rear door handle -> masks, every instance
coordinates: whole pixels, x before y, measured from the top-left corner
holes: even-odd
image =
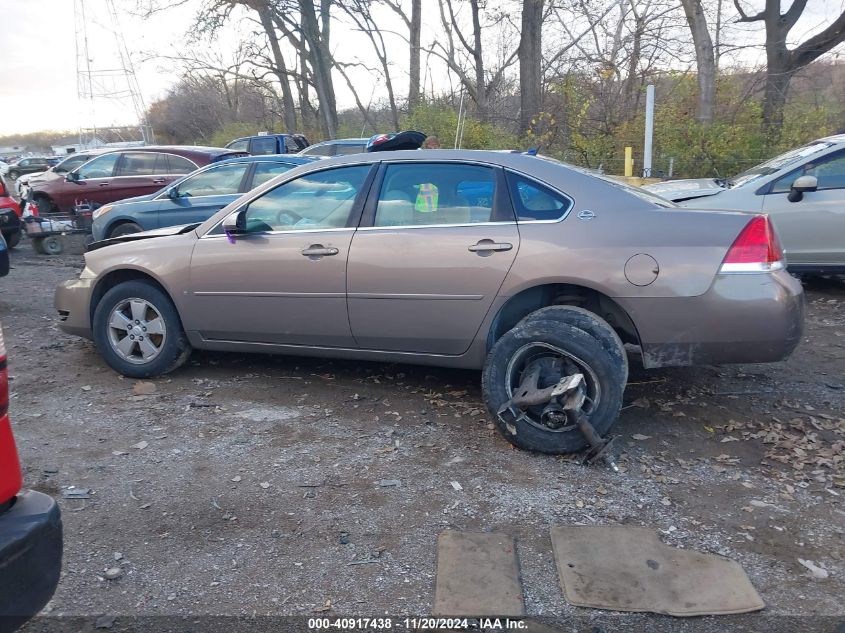
[[[332,247],[325,247],[321,244],[314,244],[309,247],[301,251],[302,255],[315,259],[317,259],[326,256],[333,256],[339,254],[339,249]]]
[[[510,243],[498,243],[488,239],[483,239],[476,244],[468,247],[468,251],[483,254],[489,254],[498,251],[510,251],[514,246]]]
[[[105,187],[109,185],[109,183],[107,182],[103,182],[98,184],[99,187]]]

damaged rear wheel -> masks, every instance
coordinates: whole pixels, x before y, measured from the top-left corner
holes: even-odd
[[[529,316],[500,338],[489,353],[482,377],[482,387],[485,403],[498,429],[507,440],[521,449],[553,454],[577,452],[587,447],[588,443],[577,423],[578,416],[585,415],[600,436],[606,434],[617,418],[621,407],[626,371],[624,349],[607,351],[608,342],[559,320],[536,318]]]

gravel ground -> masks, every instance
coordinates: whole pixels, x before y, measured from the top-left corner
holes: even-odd
[[[845,616],[845,506],[845,378],[845,282],[827,279],[808,281],[808,315],[804,340],[790,360],[782,364],[643,371],[635,358],[617,433],[622,448],[621,473],[510,448],[482,413],[478,372],[395,365],[232,354],[196,353],[185,367],[146,386],[117,375],[102,362],[91,343],[60,333],[51,304],[54,285],[81,270],[82,240],[71,238],[63,256],[37,256],[25,240],[12,254],[13,271],[0,282],[0,310],[9,353],[12,417],[28,486],[59,498],[65,527],[65,555],[61,583],[45,614],[80,617],[92,627],[96,616],[312,615],[426,614],[432,609],[437,534],[445,529],[504,531],[517,539],[528,614],[603,623],[593,630],[832,630],[836,617],[808,626],[811,616]],[[555,524],[632,524],[654,528],[667,544],[722,554],[741,562],[768,607],[762,614],[681,620],[642,614],[610,614],[569,606],[562,597],[548,533]],[[89,489],[88,499],[64,498],[69,491]],[[824,569],[816,578],[799,558]],[[50,617],[27,628],[48,627]]]

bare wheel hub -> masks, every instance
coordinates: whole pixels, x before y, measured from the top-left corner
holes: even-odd
[[[108,339],[113,351],[122,359],[134,364],[146,364],[158,357],[164,345],[167,335],[164,320],[159,309],[148,300],[137,298],[129,298],[118,303],[111,311],[108,322]]]

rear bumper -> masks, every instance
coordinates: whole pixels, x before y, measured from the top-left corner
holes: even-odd
[[[10,631],[40,611],[52,596],[59,581],[62,556],[62,525],[58,506],[52,497],[33,491],[25,491],[18,495],[14,505],[0,516],[0,632]]]
[[[60,319],[59,328],[66,333],[90,339],[93,338],[90,315],[90,300],[93,287],[94,279],[73,279],[62,282],[57,286],[54,297],[54,306],[58,310]]]
[[[719,274],[708,292],[696,297],[680,298],[626,298],[617,300],[628,312],[637,327],[643,353],[643,362],[646,368],[708,364],[776,362],[786,359],[796,347],[803,332],[804,310],[803,290],[800,282],[784,270],[771,273]]]

